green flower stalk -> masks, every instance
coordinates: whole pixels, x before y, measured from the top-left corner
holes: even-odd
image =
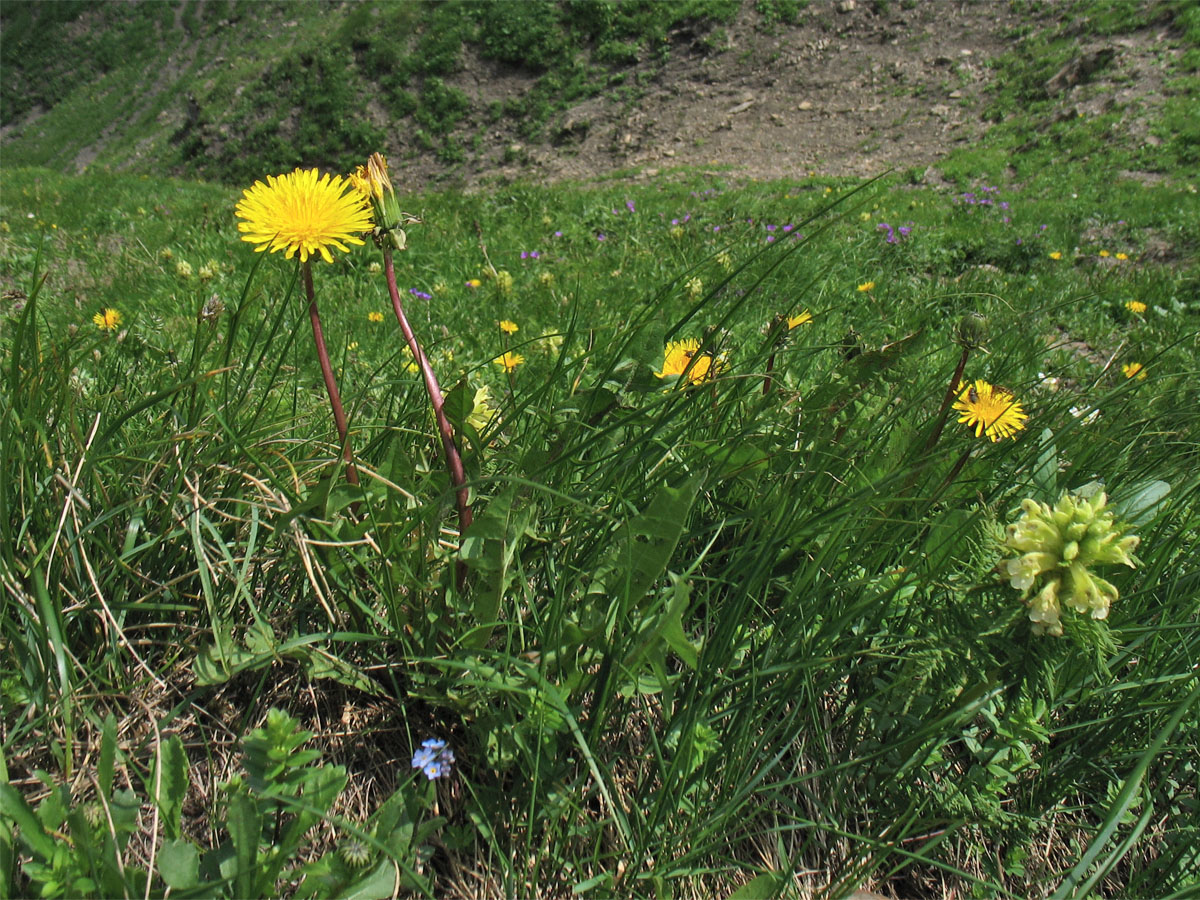
[[[1007,526],[1005,546],[1022,555],[1002,563],[1001,568],[1028,607],[1034,634],[1062,635],[1061,604],[1095,619],[1106,619],[1112,602],[1118,598],[1117,587],[1089,570],[1093,565],[1122,564],[1134,568],[1138,562],[1132,554],[1141,540],[1137,536],[1124,534],[1124,529],[1114,524],[1114,513],[1105,509],[1107,498],[1105,492],[1098,492],[1090,498],[1064,493],[1054,508],[1030,499],[1022,500],[1022,518]]]

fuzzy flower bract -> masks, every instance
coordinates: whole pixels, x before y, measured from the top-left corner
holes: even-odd
[[[1122,564],[1134,568],[1137,561],[1133,554],[1140,540],[1137,536],[1124,534],[1124,529],[1114,524],[1114,514],[1106,508],[1107,498],[1105,492],[1098,492],[1087,498],[1065,492],[1054,507],[1027,498],[1021,502],[1022,516],[1018,521],[1007,526],[1005,546],[1021,555],[1001,563],[1001,569],[1028,607],[1034,633],[1058,636],[1063,633],[1062,604],[1081,614],[1088,614],[1095,619],[1105,619],[1119,592],[1111,583],[1090,571],[1091,566],[1103,564]]]

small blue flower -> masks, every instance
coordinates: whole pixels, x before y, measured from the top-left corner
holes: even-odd
[[[453,751],[447,747],[445,740],[427,739],[422,744],[422,748],[413,755],[411,763],[413,768],[422,770],[429,781],[448,776],[455,759]]]

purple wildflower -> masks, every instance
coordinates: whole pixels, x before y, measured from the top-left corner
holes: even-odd
[[[410,294],[420,299],[428,300],[432,300],[432,295],[422,291],[414,287],[409,289]]]

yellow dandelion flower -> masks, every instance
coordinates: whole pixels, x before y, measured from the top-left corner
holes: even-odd
[[[524,362],[524,357],[519,354],[511,352],[506,352],[492,361],[503,368],[510,374],[516,367]]]
[[[799,314],[794,316],[787,317],[787,323],[789,331],[799,325],[811,323],[813,319],[812,314],[806,309]]]
[[[687,384],[698,384],[718,373],[724,367],[722,359],[716,359],[708,353],[696,358],[701,342],[694,337],[679,341],[668,342],[664,350],[664,359],[662,371],[654,373],[660,378],[686,375]]]
[[[93,316],[93,322],[100,330],[109,331],[115,330],[121,325],[122,317],[118,310],[111,308],[106,308]]]
[[[318,252],[326,262],[333,262],[330,247],[349,253],[346,242],[360,245],[364,243],[358,234],[372,230],[371,210],[365,194],[350,188],[350,183],[340,176],[320,175],[316,169],[302,170],[298,168],[293,173],[267,177],[267,182],[258,181],[245,191],[235,210],[237,216],[244,220],[238,223],[238,230],[243,233],[242,240],[257,244],[256,252],[283,250],[289,260],[298,252],[302,263]]]
[[[373,323],[382,323],[384,320],[384,316],[382,312],[376,311],[370,311],[368,314],[368,320]]]
[[[481,280],[477,278],[473,278],[465,281],[465,286],[472,289],[478,289],[482,284]]]
[[[1125,308],[1131,312],[1140,315],[1145,313],[1147,309],[1147,304],[1141,301],[1133,300],[1125,302]]]
[[[1102,258],[1108,258],[1110,255],[1109,251],[1105,250],[1100,250],[1098,255]]]
[[[501,320],[499,323],[500,330],[509,335],[515,334],[519,330],[519,326],[514,322],[510,320]]]
[[[875,287],[875,281],[868,281],[857,286],[857,292],[867,292],[872,291]]]
[[[1115,259],[1122,261],[1128,260],[1128,255],[1123,252],[1119,252],[1115,254]]]
[[[1016,431],[1024,429],[1027,416],[1012,392],[1006,388],[992,385],[982,380],[977,380],[970,384],[960,385],[960,394],[952,409],[960,413],[958,421],[974,428],[976,438],[986,435],[993,443],[1005,437],[1015,438]]]
[[[1054,251],[1049,253],[1049,258],[1053,260],[1061,260],[1063,255],[1061,251]]]
[[[1138,362],[1133,362],[1122,365],[1122,371],[1127,379],[1136,377],[1140,380],[1146,379],[1147,375],[1142,364]]]

